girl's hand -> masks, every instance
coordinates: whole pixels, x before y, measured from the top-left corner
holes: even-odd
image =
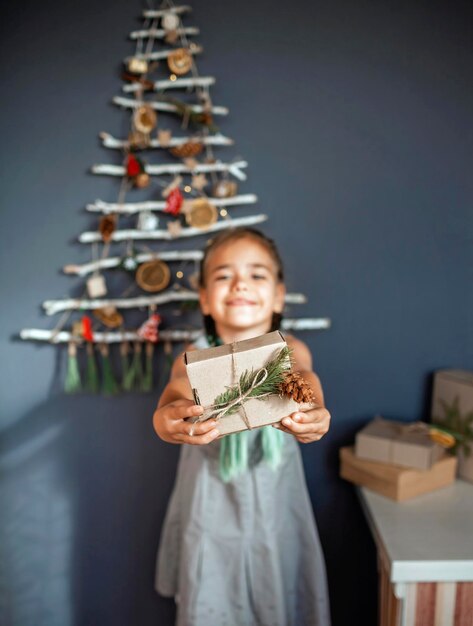
[[[156,431],[160,438],[169,443],[181,444],[184,443],[195,445],[202,445],[207,444],[214,440],[219,434],[216,421],[211,419],[198,423],[187,422],[185,418],[196,417],[202,414],[203,410],[202,406],[196,405],[193,401],[185,399],[180,399],[174,401],[159,408],[155,412],[153,416],[153,423]]]
[[[283,419],[279,424],[273,425],[277,428],[287,433],[294,435],[297,440],[302,443],[309,443],[320,440],[328,431],[331,417],[329,411],[323,407],[318,407],[305,410],[300,410]]]

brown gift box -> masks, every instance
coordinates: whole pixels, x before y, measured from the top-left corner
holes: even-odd
[[[237,384],[240,375],[247,370],[259,370],[277,356],[286,343],[280,332],[276,331],[258,337],[216,347],[186,352],[184,356],[188,376],[196,403],[206,407],[212,406],[215,400],[226,388]],[[244,401],[244,408],[251,429],[280,422],[282,418],[298,410],[300,405],[290,398],[271,395],[261,399],[252,398]],[[218,428],[222,436],[247,429],[243,409],[239,408],[235,413],[223,415],[220,419]],[[234,366],[236,370],[236,378],[234,374]]]
[[[357,457],[369,460],[388,463],[425,470],[429,468],[444,455],[444,449],[430,438],[427,425],[421,422],[403,423],[377,417],[356,434],[355,452]]]
[[[459,413],[462,418],[473,411],[473,372],[462,370],[440,370],[435,373],[434,380],[432,404],[432,422],[441,425],[446,418],[445,409],[441,403],[445,403],[449,408],[458,400]],[[473,442],[470,442],[470,455],[466,456],[461,446],[458,452],[458,475],[468,481],[473,482]],[[470,428],[473,430],[473,424]],[[445,426],[449,426],[446,422]]]
[[[382,495],[397,501],[402,501],[441,488],[450,484],[455,480],[457,461],[456,457],[446,456],[437,462],[428,470],[423,471],[361,459],[356,456],[353,447],[342,447],[340,451],[340,476],[344,479],[358,485],[366,487]]]

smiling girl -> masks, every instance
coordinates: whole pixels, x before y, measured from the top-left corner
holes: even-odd
[[[186,419],[201,415],[203,408],[194,402],[182,355],[175,361],[169,382],[163,392],[153,418],[154,429],[168,443],[190,444],[182,447],[176,482],[162,532],[158,557],[156,587],[159,593],[177,599],[177,626],[328,626],[330,621],[324,561],[305,481],[297,440],[303,443],[316,442],[328,431],[330,416],[324,405],[323,394],[319,379],[313,371],[311,355],[306,344],[288,335],[286,341],[291,349],[294,367],[310,385],[314,393],[316,408],[287,415],[279,425],[235,434],[219,439],[218,423],[213,419],[193,425]],[[198,340],[190,350],[251,338],[279,328],[285,297],[282,263],[274,243],[257,230],[245,228],[227,230],[214,239],[206,249],[201,265],[199,298],[207,336]],[[244,445],[246,464],[235,464],[228,451],[241,450]]]

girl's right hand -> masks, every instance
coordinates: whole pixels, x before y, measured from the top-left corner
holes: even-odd
[[[203,411],[202,406],[196,405],[193,401],[185,399],[179,399],[157,409],[153,416],[153,422],[155,430],[160,438],[169,443],[180,444],[185,443],[193,445],[204,445],[209,443],[218,437],[217,422],[211,419],[202,422],[194,423],[185,420],[187,418],[196,417],[201,415]]]

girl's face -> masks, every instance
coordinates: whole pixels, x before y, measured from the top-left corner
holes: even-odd
[[[270,330],[273,312],[281,313],[284,305],[285,287],[277,279],[277,270],[275,262],[264,246],[251,236],[225,243],[209,254],[205,268],[205,287],[200,289],[200,302],[203,315],[211,315],[215,322],[217,332],[224,342],[248,338],[264,334]]]

